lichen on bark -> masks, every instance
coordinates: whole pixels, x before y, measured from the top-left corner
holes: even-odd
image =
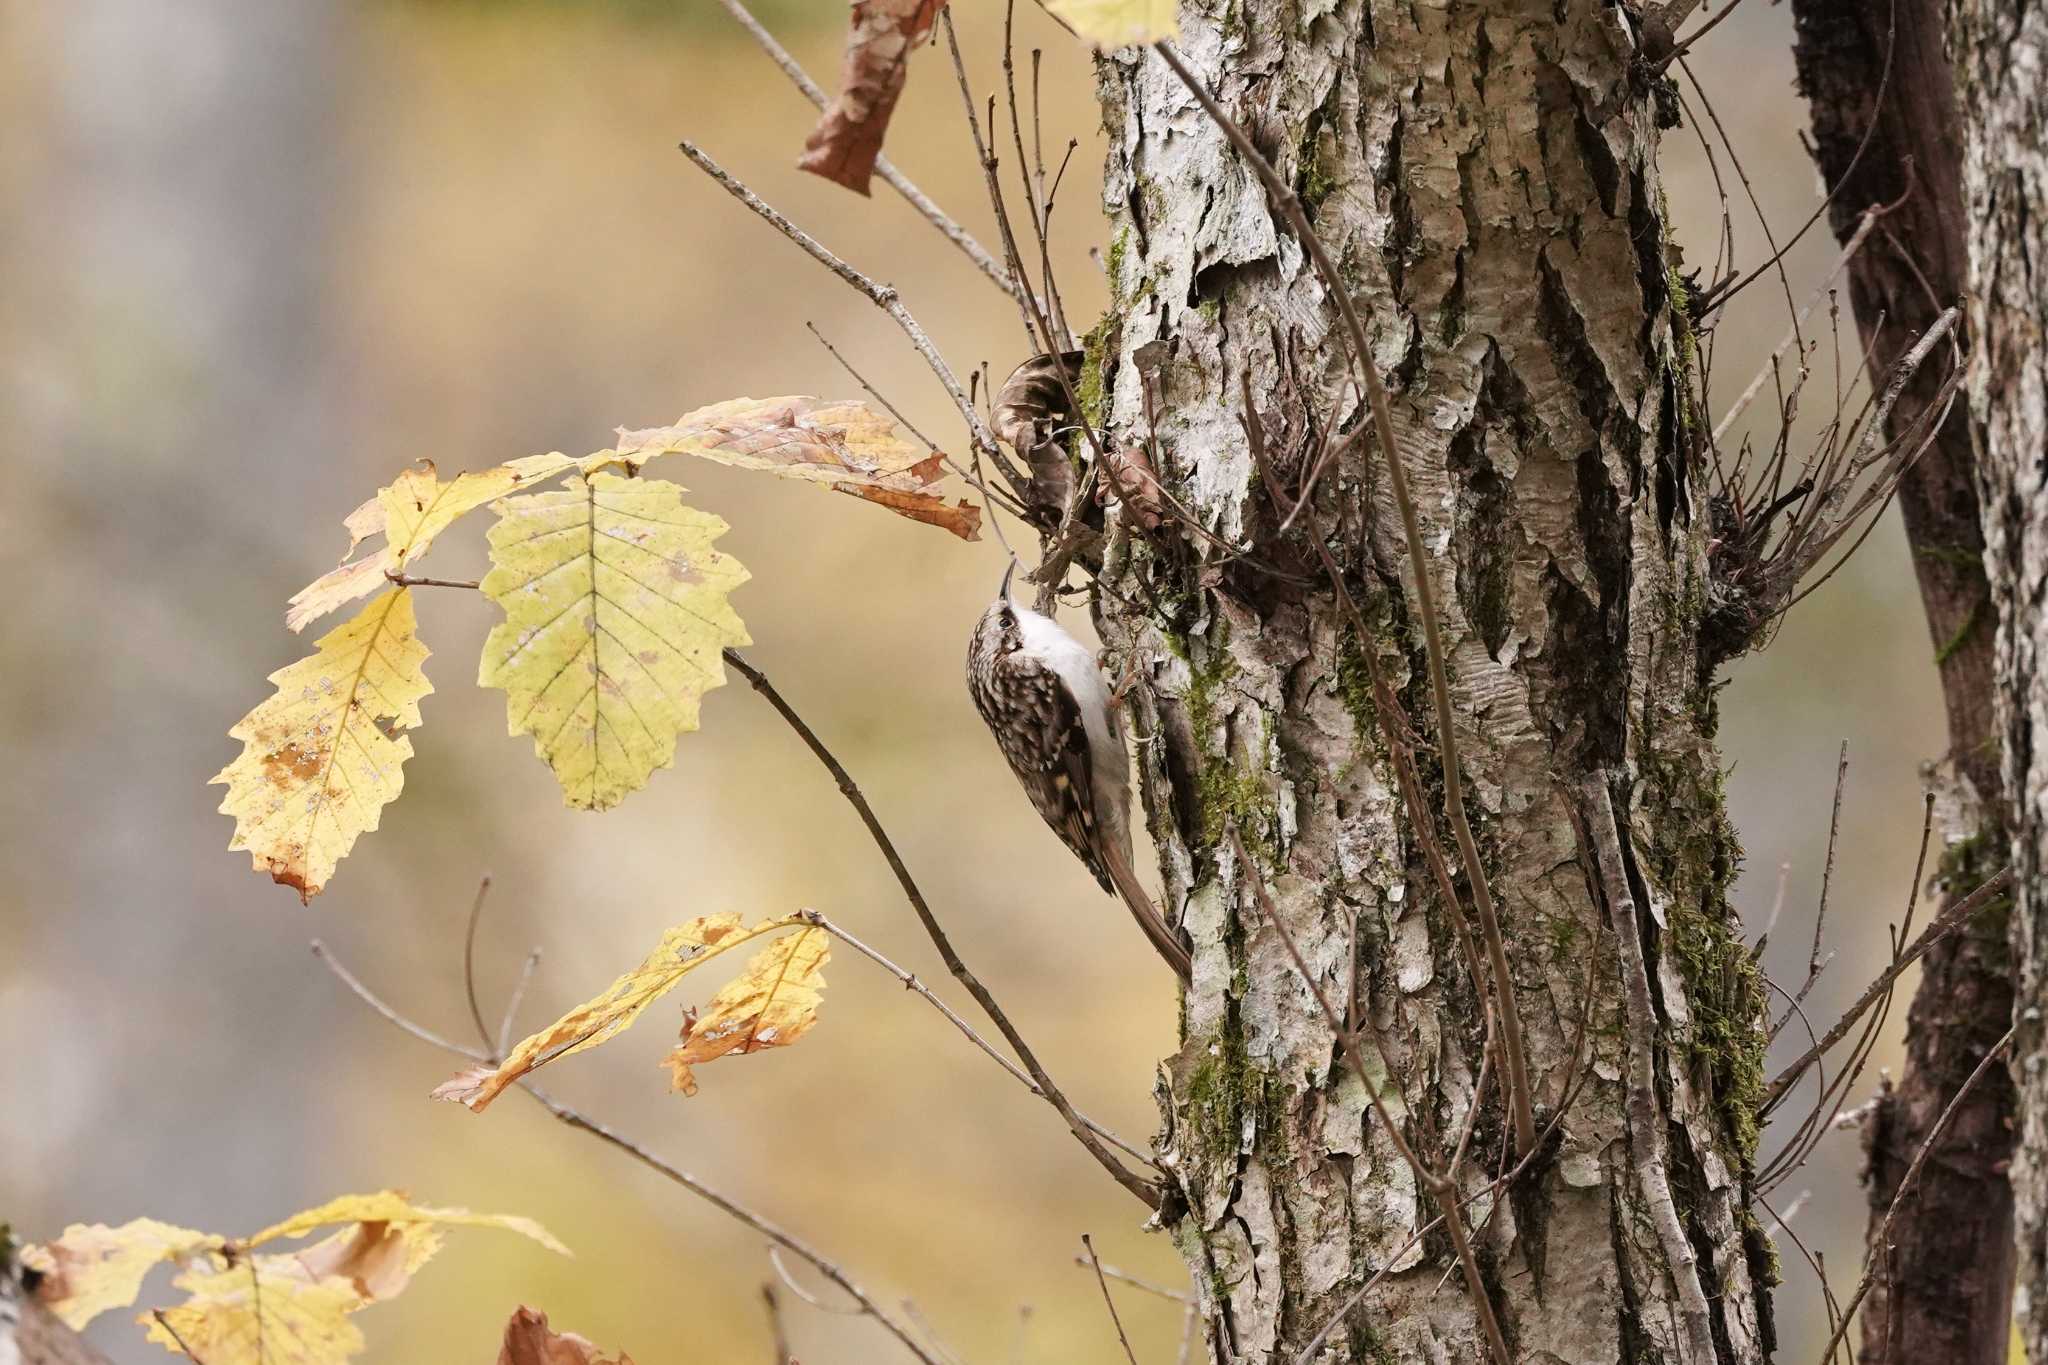
[[[1181,53],[1305,201],[1364,320],[1394,404],[1443,628],[1467,810],[1499,908],[1539,1111],[1572,1102],[1519,1184],[1494,1193],[1490,1173],[1517,1159],[1495,1069],[1480,1089],[1486,992],[1461,957],[1453,917],[1421,860],[1415,823],[1442,815],[1403,807],[1365,665],[1369,649],[1415,728],[1426,804],[1443,796],[1407,558],[1376,442],[1361,438],[1316,483],[1311,512],[1283,533],[1239,423],[1248,386],[1283,487],[1298,487],[1323,440],[1344,440],[1366,420],[1327,292],[1250,171],[1156,54],[1114,53],[1101,66],[1117,347],[1104,398],[1113,440],[1154,442],[1163,481],[1207,529],[1138,530],[1095,614],[1118,670],[1131,669],[1141,788],[1174,917],[1195,950],[1180,1052],[1162,1069],[1163,1153],[1175,1191],[1164,1218],[1192,1268],[1216,1361],[1293,1361],[1370,1278],[1379,1277],[1327,1338],[1319,1360],[1482,1360],[1487,1348],[1441,1231],[1422,1234],[1436,1204],[1400,1156],[1260,903],[1262,887],[1321,989],[1359,1012],[1369,1081],[1410,1143],[1441,1162],[1470,1118],[1472,1154],[1457,1176],[1487,1298],[1520,1361],[1695,1360],[1674,1308],[1686,1282],[1707,1302],[1714,1360],[1753,1362],[1770,1348],[1766,1266],[1745,1200],[1762,1045],[1756,988],[1725,891],[1739,855],[1727,823],[1697,638],[1706,558],[1702,471],[1691,455],[1689,329],[1676,312],[1655,170],[1657,114],[1624,12],[1589,0],[1460,8],[1369,0],[1200,0],[1182,6]],[[1606,897],[1590,884],[1573,825],[1586,778],[1613,790],[1655,1012],[1652,1104],[1683,1226],[1674,1246],[1637,1175],[1646,1134],[1629,1117],[1618,947]],[[1307,536],[1321,535],[1373,635],[1357,637]],[[1135,353],[1154,342],[1156,383],[1148,426]]]

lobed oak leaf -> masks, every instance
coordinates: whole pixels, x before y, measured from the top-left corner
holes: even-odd
[[[1174,39],[1178,32],[1177,18],[1178,0],[1046,0],[1046,8],[1099,48],[1112,48]]]
[[[912,49],[927,39],[946,0],[854,0],[843,62],[840,92],[824,109],[806,144],[797,166],[867,196],[872,172],[907,75],[907,60]]]
[[[821,969],[829,959],[829,937],[823,929],[810,927],[772,942],[751,959],[740,976],[717,992],[702,1012],[686,1016],[679,1044],[664,1060],[671,1073],[671,1088],[688,1096],[698,1092],[693,1067],[716,1058],[794,1044],[815,1025],[825,983]]]
[[[507,1322],[498,1365],[633,1365],[632,1358],[622,1353],[616,1356],[602,1354],[594,1344],[574,1333],[557,1333],[550,1328],[547,1314],[522,1304]]]
[[[318,894],[361,833],[377,828],[382,808],[400,794],[403,764],[414,753],[408,732],[421,724],[419,701],[433,691],[421,668],[430,651],[418,640],[410,590],[394,587],[317,642],[314,653],[270,675],[277,692],[241,719],[228,734],[244,742],[244,752],[210,780],[229,788],[218,810],[238,821],[229,848],[249,850],[255,868],[298,890],[303,903]]]
[[[132,1305],[148,1272],[162,1262],[187,1256],[222,1243],[218,1237],[141,1217],[119,1226],[72,1224],[55,1242],[22,1248],[22,1261],[42,1276],[36,1296],[67,1325],[77,1331],[108,1309]]]
[[[678,734],[698,728],[700,697],[725,682],[722,649],[751,642],[726,596],[751,575],[737,561],[710,548],[728,526],[721,518],[685,506],[680,486],[595,472],[564,487],[503,502],[489,536],[493,566],[480,588],[506,615],[484,642],[478,683],[506,691],[510,734],[530,733],[573,808],[607,810],[672,762]]]
[[[343,520],[352,540],[341,564],[290,598],[286,615],[287,626],[296,633],[312,620],[369,593],[422,556],[437,537],[463,515],[524,486],[575,466],[577,462],[559,453],[522,458],[484,471],[462,473],[446,484],[440,481],[430,461],[409,469]],[[382,533],[386,543],[361,560],[353,558],[358,547],[366,540]]]
[[[978,539],[980,508],[963,500],[950,505],[940,491],[945,475],[944,456],[898,437],[894,423],[856,401],[828,401],[806,396],[785,396],[766,399],[738,398],[696,409],[669,427],[618,431],[616,455],[639,464],[665,454],[689,454],[732,466],[808,481],[882,505],[902,516],[944,529],[964,540]]]
[[[479,1112],[507,1088],[537,1068],[602,1043],[626,1029],[647,1008],[705,962],[759,936],[806,922],[794,916],[763,921],[747,928],[737,914],[726,912],[697,918],[667,931],[655,949],[635,968],[617,978],[604,992],[569,1011],[554,1023],[521,1041],[500,1066],[468,1068],[432,1091],[433,1098],[452,1100]]]

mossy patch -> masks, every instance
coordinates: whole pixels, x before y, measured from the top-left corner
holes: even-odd
[[[1723,779],[1710,747],[1697,754],[1663,755],[1644,743],[1641,762],[1644,788],[1659,800],[1647,813],[1639,854],[1658,891],[1668,896],[1664,949],[1684,981],[1692,1019],[1690,1034],[1675,1041],[1695,1077],[1703,1083],[1745,1163],[1754,1159],[1760,1132],[1758,1113],[1766,1091],[1765,1054],[1768,1042],[1762,972],[1744,940],[1728,893],[1741,864],[1740,840],[1726,812]],[[1701,721],[1709,737],[1714,727],[1713,701],[1708,696]]]

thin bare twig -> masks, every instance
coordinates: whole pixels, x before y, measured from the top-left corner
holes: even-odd
[[[772,1365],[791,1365],[792,1357],[786,1334],[778,1301],[772,1284],[765,1282],[760,1286],[771,1333],[773,1356]]]
[[[1874,1283],[1877,1250],[1882,1247],[1888,1249],[1895,1219],[1906,1198],[1912,1191],[1930,1153],[1971,1091],[2010,1046],[2017,1026],[2009,1029],[1985,1054],[1946,1105],[1916,1152],[1903,1177],[1876,1235],[1866,1252],[1863,1274],[1822,1354],[1823,1361],[1829,1357],[1847,1329],[1849,1322]]]
[[[542,951],[538,946],[529,952],[508,999],[497,1036],[496,1053],[499,1058],[509,1055],[511,1040],[518,1012],[535,971],[541,960]]]
[[[493,1047],[494,1039],[484,1020],[477,993],[474,964],[474,949],[482,913],[491,884],[491,878],[487,872],[481,877],[473,901],[465,933],[463,959],[463,977],[467,1004],[480,1041],[487,1050]]]
[[[1125,1356],[1130,1365],[1137,1365],[1136,1358],[1122,1324],[1100,1263],[1094,1251],[1090,1237],[1084,1233],[1081,1239],[1086,1250],[1088,1263],[1094,1267],[1100,1289]]]
[[[976,447],[989,458],[1013,485],[1024,486],[1014,465],[1002,454],[951,369],[892,286],[880,284],[846,262],[764,200],[691,141],[684,140],[679,149],[722,188],[891,317],[908,338],[954,402]]]
[[[172,1324],[162,1309],[152,1309],[151,1314],[156,1323],[169,1335],[183,1354],[197,1365],[204,1365],[202,1358],[198,1356]],[[258,1323],[259,1338],[261,1330],[260,1317]]]
[[[846,769],[759,669],[729,648],[722,655],[778,713],[835,780],[840,792],[855,810],[891,870],[907,900],[951,974],[967,989],[990,1020],[995,1024],[1047,1100],[1058,1111],[1082,1146],[1122,1185],[1150,1208],[1158,1208],[1160,1195],[1152,1185],[1117,1159],[1081,1118],[1045,1070],[989,990],[959,957],[881,822]]]
[[[559,1122],[595,1137],[714,1206],[815,1267],[820,1274],[860,1304],[863,1309],[925,1365],[944,1365],[912,1334],[909,1328],[869,1295],[842,1267],[795,1235],[689,1173],[667,1162],[637,1141],[559,1101],[524,1079],[515,1083]],[[440,1049],[481,1064],[488,1061],[481,1054],[442,1038],[398,1012],[374,993],[316,940],[312,945],[314,953],[345,987],[378,1015],[410,1035]]]
[[[1806,1069],[1835,1046],[1870,1006],[1885,996],[1898,977],[1928,951],[2010,887],[2011,869],[2006,867],[1993,874],[1981,886],[1937,917],[1913,944],[1898,956],[1870,985],[1813,1047],[1782,1071],[1766,1091],[1759,1112],[1768,1114]]]
[[[1017,290],[999,263],[959,223],[947,214],[884,155],[877,155],[873,170],[961,251],[1003,292],[1015,298]],[[719,0],[722,5],[815,107],[823,109],[829,100],[825,92],[813,82],[799,63],[738,0]]]
[[[1165,1299],[1184,1304],[1192,1303],[1194,1298],[1190,1294],[1172,1289],[1088,1257],[1076,1255],[1073,1263],[1080,1268],[1093,1268],[1098,1275],[1105,1276]]]
[[[1001,1052],[917,977],[820,912],[806,908],[798,916],[843,942],[893,976],[908,990],[924,999],[977,1047],[1035,1095],[1044,1098],[1044,1093],[1031,1077]],[[1154,1158],[1077,1111],[1077,1116],[1088,1129],[1137,1160],[1156,1167]]]

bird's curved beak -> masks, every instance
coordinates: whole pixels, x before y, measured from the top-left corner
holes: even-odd
[[[1002,580],[998,596],[999,600],[1007,600],[1010,595],[1010,585],[1017,565],[1017,561],[1014,556],[1010,560]]]

